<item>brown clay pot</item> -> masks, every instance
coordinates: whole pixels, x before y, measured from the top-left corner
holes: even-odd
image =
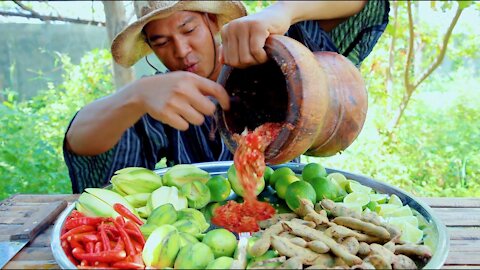
[[[217,125],[221,135],[229,149],[234,152],[237,147],[232,134],[243,132],[245,128],[252,130],[264,123],[269,122],[289,123],[292,128],[284,127],[278,136],[265,151],[266,162],[273,165],[283,163],[303,154],[317,156],[330,156],[347,148],[354,140],[362,129],[367,109],[367,95],[363,80],[357,68],[344,56],[330,52],[318,52],[314,54],[302,44],[291,38],[279,35],[272,35],[267,39],[265,47],[269,60],[264,64],[241,69],[224,66],[217,82],[223,85],[231,97],[231,109],[228,111],[216,110]]]

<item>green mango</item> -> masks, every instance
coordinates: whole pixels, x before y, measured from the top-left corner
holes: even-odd
[[[194,244],[190,244],[182,248],[181,249],[176,258],[174,266],[175,269],[204,269],[208,264],[214,260],[214,255],[209,246],[203,243],[199,242]]]
[[[229,168],[227,172],[227,177],[231,185],[232,190],[239,196],[243,197],[245,192],[237,176],[237,173],[235,168],[233,164],[229,167]],[[265,187],[265,181],[263,177],[264,176],[262,176],[257,183],[255,191],[255,195],[257,195],[261,193]]]
[[[178,220],[172,224],[172,225],[176,227],[179,232],[184,232],[192,235],[195,236],[202,233],[202,231],[198,224],[198,223],[193,220],[181,219],[183,220]]]
[[[119,203],[126,207],[127,208],[133,213],[138,216],[138,214],[134,207],[130,205],[126,199],[119,194],[113,191],[105,189],[99,188],[86,188],[85,191],[86,192],[94,196],[104,202],[113,207],[114,203]]]
[[[221,256],[212,261],[207,265],[205,269],[230,269],[231,266],[233,261],[233,258],[224,256]]]
[[[162,186],[156,190],[152,192],[152,193],[147,202],[147,208],[150,212],[159,206],[169,203],[171,203],[177,211],[187,207],[188,203],[187,199],[184,195],[180,193],[178,188],[173,186],[172,187],[166,186]]]
[[[137,208],[141,207],[146,206],[147,201],[151,194],[152,193],[136,193],[138,194],[133,194],[124,196],[124,197],[133,207]]]
[[[181,191],[186,197],[188,201],[188,206],[192,208],[199,209],[204,207],[210,202],[211,196],[210,190],[207,185],[195,179],[194,181],[187,183],[182,186]]]
[[[163,183],[168,186],[174,186],[180,189],[184,184],[189,183],[195,180],[202,182],[204,185],[208,181],[210,177],[209,173],[193,165],[189,164],[179,164],[170,168],[163,176]]]
[[[137,213],[138,213],[141,218],[148,218],[150,214],[146,206],[142,206],[144,207],[140,207],[136,208]]]
[[[129,195],[141,193],[150,193],[162,186],[162,181],[161,177],[154,172],[148,169],[140,167],[129,167],[116,171],[114,176],[112,177],[110,181],[115,188],[125,194]]]
[[[141,226],[140,225],[140,230],[145,238],[146,239],[148,238],[153,231],[159,227],[160,226],[156,226],[158,225],[145,223]]]
[[[147,239],[142,252],[142,257],[144,262],[147,267],[158,268],[173,267],[176,257],[180,249],[180,237],[178,231],[173,225],[165,224],[155,229],[150,235]]]
[[[191,208],[186,208],[179,210],[177,213],[177,220],[190,220],[196,222],[202,233],[210,227],[210,224],[207,222],[205,217],[199,210]]]
[[[193,244],[199,242],[199,240],[194,236],[188,233],[184,232],[179,232],[180,237],[181,241],[181,247],[183,247],[189,244]]]
[[[84,192],[79,196],[76,206],[77,210],[84,214],[88,216],[113,217],[119,216],[119,214],[115,211],[111,205],[91,194]]]
[[[152,211],[147,220],[148,225],[149,224],[153,224],[159,226],[165,224],[173,224],[177,219],[177,212],[171,203],[167,203],[156,208]]]

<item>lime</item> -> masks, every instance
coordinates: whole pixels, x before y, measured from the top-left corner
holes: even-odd
[[[215,229],[207,232],[203,238],[202,242],[210,247],[213,253],[215,258],[222,257],[220,256],[232,257],[233,254],[237,246],[237,239],[233,233],[223,228],[218,228],[220,229]]]
[[[305,165],[302,171],[302,176],[303,180],[307,181],[313,178],[320,177],[326,177],[327,175],[326,171],[324,167],[318,163],[313,162],[306,165]]]
[[[416,244],[421,242],[423,237],[423,231],[419,229],[415,226],[409,223],[401,223],[399,228],[402,232],[400,239],[408,243],[412,243]]]
[[[337,203],[337,205],[343,206],[351,210],[352,210],[357,213],[360,214],[362,213],[362,206],[357,204],[347,203]]]
[[[295,175],[282,175],[284,176],[279,176],[275,183],[275,189],[279,198],[284,199],[286,194],[287,188],[291,183],[298,181],[300,181],[299,178]]]
[[[375,210],[381,217],[382,215],[383,217],[384,213],[392,211],[395,209],[399,208],[399,206],[398,205],[388,204],[378,204]]]
[[[390,217],[386,219],[386,221],[387,223],[395,226],[395,225],[397,226],[404,223],[409,223],[414,226],[418,228],[419,223],[417,217],[413,216],[403,216],[401,217]]]
[[[314,177],[314,178],[307,180],[306,181],[310,183],[314,189],[316,193],[316,201],[320,201],[325,198],[330,199],[335,201],[339,201],[339,198],[343,197],[345,194],[345,192],[334,180],[328,179],[325,177]]]
[[[363,207],[363,206],[367,205],[370,201],[370,198],[368,194],[364,193],[357,192],[354,192],[347,194],[344,198],[343,202],[349,204],[357,204]]]
[[[364,210],[369,209],[371,211],[375,211],[375,210],[378,205],[379,204],[375,201],[372,201],[372,200],[366,205],[366,209]]]
[[[379,204],[382,204],[387,202],[388,196],[389,195],[383,194],[371,193],[373,194],[369,194],[370,198],[370,201],[373,201]]]
[[[342,174],[337,172],[332,173],[328,174],[327,178],[336,181],[344,190],[346,187],[347,182],[348,184],[348,179]]]
[[[281,167],[275,170],[274,171],[270,177],[269,182],[269,183],[271,187],[275,187],[276,185],[277,180],[281,177],[285,175],[295,175],[295,174],[292,169],[291,169],[288,167]]]
[[[412,216],[413,214],[411,208],[407,205],[400,207],[398,205],[394,205],[397,208],[392,208],[388,209],[388,208],[382,212],[381,212],[378,214],[384,217],[397,217]],[[389,205],[393,205],[393,204],[387,204]]]
[[[403,206],[403,202],[401,200],[397,195],[393,194],[392,194],[389,199],[388,204],[392,204],[400,206]]]
[[[217,175],[212,177],[208,180],[206,184],[208,187],[210,191],[211,196],[211,200],[212,202],[216,202],[223,201],[227,199],[231,192],[231,186],[229,181],[224,177],[220,175]]]
[[[309,199],[314,205],[316,202],[316,193],[314,189],[311,184],[305,181],[297,181],[288,185],[285,196],[285,200],[288,206],[292,211],[296,212],[301,204],[299,199]]]
[[[265,185],[268,185],[270,181],[270,178],[274,171],[271,167],[267,166],[266,166],[264,171],[264,175]]]
[[[358,182],[353,180],[348,180],[347,184],[346,182],[345,190],[349,193],[354,192],[367,193],[367,194],[372,192],[372,188],[369,187],[361,184],[361,183]]]

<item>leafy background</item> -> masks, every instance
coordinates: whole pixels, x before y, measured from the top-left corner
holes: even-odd
[[[479,180],[480,172],[480,130],[478,122],[480,118],[480,81],[476,35],[472,32],[453,33],[448,48],[446,58],[447,65],[443,65],[429,76],[413,93],[398,125],[392,129],[391,123],[398,110],[405,92],[405,86],[403,82],[407,53],[408,31],[397,31],[407,27],[407,3],[400,1],[398,6],[397,29],[390,23],[378,44],[361,66],[369,94],[369,108],[365,125],[360,135],[348,149],[332,157],[322,158],[302,156],[302,162],[319,162],[325,166],[365,175],[397,186],[418,196],[480,196]],[[20,99],[17,89],[0,89],[0,192],[0,199],[19,193],[71,193],[71,187],[62,152],[63,136],[70,120],[82,106],[100,97],[110,94],[114,91],[111,72],[111,56],[109,51],[96,49],[85,54],[79,63],[72,63],[68,55],[58,54],[52,59],[63,72],[63,83],[50,85],[28,101]],[[440,50],[440,46],[445,30],[431,25],[425,20],[417,20],[415,24],[415,44],[422,55],[416,59],[414,72],[421,71],[430,65]],[[274,1],[245,1],[250,12],[257,12]],[[455,0],[430,5],[433,10],[452,10],[459,6]],[[396,36],[395,62],[389,65],[391,39]],[[479,10],[479,3],[461,1],[465,8]],[[387,83],[388,71],[391,75],[391,84]]]

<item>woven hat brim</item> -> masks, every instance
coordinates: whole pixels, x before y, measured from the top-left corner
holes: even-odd
[[[217,22],[220,27],[232,20],[246,15],[247,13],[243,4],[239,1],[179,1],[173,5],[151,12],[129,25],[116,36],[112,42],[111,51],[114,60],[120,65],[124,67],[130,67],[143,57],[153,52],[144,39],[142,32],[143,27],[151,21],[168,17],[177,11],[193,11],[211,13],[217,15]]]

